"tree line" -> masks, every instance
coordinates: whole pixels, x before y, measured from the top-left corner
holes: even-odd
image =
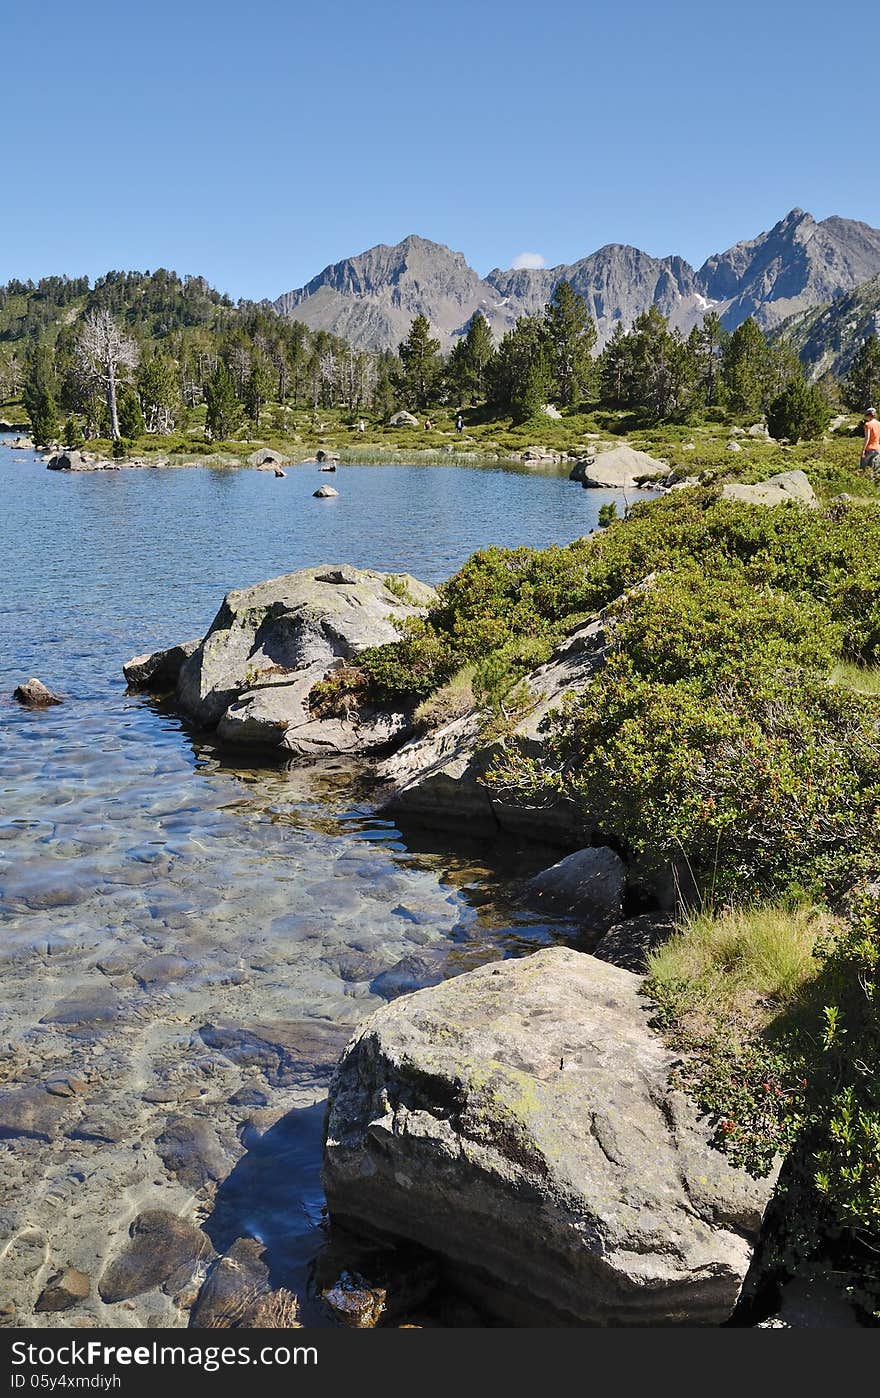
[[[491,414],[524,423],[549,403],[571,411],[583,403],[633,412],[650,424],[683,421],[694,413],[716,408],[740,416],[766,417],[773,436],[814,438],[824,430],[830,415],[829,384],[809,384],[794,350],[782,339],[769,340],[751,317],[730,333],[711,309],[686,337],[652,305],[627,329],[619,322],[601,352],[596,355],[597,329],[584,300],[567,281],[561,281],[541,314],[522,316],[497,344],[483,314],[476,313],[448,356],[423,315],[416,316],[398,351],[357,351],[340,338],[281,318],[267,304],[232,303],[198,278],[182,278],[161,269],[154,273],[110,273],[89,289],[86,279],[48,278],[37,284],[11,282],[0,289],[0,398],[21,393],[40,444],[63,437],[69,445],[84,437],[134,438],[145,432],[171,434],[185,422],[187,411],[204,404],[206,437],[218,442],[249,426],[259,432],[267,404],[385,415],[401,406],[418,412],[437,404],[483,406]],[[857,410],[880,397],[880,344],[875,337],[861,348],[840,391],[843,402]],[[4,342],[15,349],[15,372],[3,358]],[[79,316],[64,310],[77,303]]]

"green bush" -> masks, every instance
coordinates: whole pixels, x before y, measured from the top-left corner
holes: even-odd
[[[814,440],[823,434],[831,418],[831,410],[821,389],[801,378],[794,378],[770,404],[767,411],[768,428],[772,437],[778,440],[785,439],[794,442],[802,440]]]
[[[588,827],[599,830],[633,858],[649,884],[683,860],[704,892],[723,899],[744,888],[777,895],[792,884],[836,886],[877,848],[876,804],[880,765],[872,703],[828,684],[845,629],[824,603],[755,589],[740,575],[713,580],[690,569],[663,577],[609,612],[614,648],[589,690],[567,702],[552,723],[544,751],[537,760],[512,746],[498,759],[487,780],[498,789],[518,791],[533,799],[561,796],[576,802]]]
[[[818,1113],[823,1138],[816,1152],[816,1186],[833,1210],[839,1224],[865,1240],[874,1250],[880,1249],[880,906],[875,893],[868,892],[859,900],[845,935],[827,947],[827,998],[823,1041],[825,1082],[831,1089],[830,1109]]]

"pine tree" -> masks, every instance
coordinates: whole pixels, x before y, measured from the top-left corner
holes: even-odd
[[[561,405],[573,409],[587,395],[592,385],[594,366],[592,355],[597,336],[596,327],[589,314],[584,298],[575,292],[568,281],[562,280],[557,285],[544,313],[544,327],[547,339],[549,364],[554,396]]]
[[[818,386],[809,384],[802,375],[797,378],[793,378],[770,405],[767,412],[768,429],[775,440],[786,439],[794,443],[800,440],[814,440],[822,435],[828,424],[831,414],[826,398]]]
[[[250,373],[245,386],[244,397],[245,411],[256,427],[260,427],[262,411],[271,394],[274,384],[274,375],[272,369],[264,356],[256,353],[253,357]]]
[[[143,434],[146,429],[139,399],[134,389],[126,385],[120,392],[119,396],[118,417],[120,434],[123,438],[130,439],[136,438]]]
[[[147,433],[169,433],[176,424],[180,409],[180,392],[176,365],[169,356],[157,353],[144,359],[138,369],[136,383]]]
[[[424,315],[418,315],[413,319],[407,339],[399,345],[399,356],[401,367],[396,383],[401,397],[407,407],[427,408],[432,399],[440,373],[440,342],[430,336],[430,323]]]
[[[486,397],[488,376],[496,351],[493,337],[487,321],[480,311],[472,317],[465,336],[457,342],[451,353],[447,367],[447,375],[450,383],[459,399],[471,402],[480,401]]]
[[[51,348],[45,342],[37,345],[29,362],[23,390],[23,403],[31,421],[32,433],[35,444],[39,446],[47,446],[57,437],[59,422],[54,365]]]
[[[489,400],[498,411],[510,413],[516,422],[524,422],[537,413],[546,403],[552,380],[543,317],[523,316],[503,338],[492,364],[489,379]]]
[[[750,316],[733,332],[724,349],[722,364],[723,379],[730,407],[736,413],[755,417],[761,410],[764,402],[768,363],[768,348],[766,340],[755,320]]]
[[[695,374],[693,357],[678,331],[670,331],[666,320],[655,305],[637,317],[629,336],[627,371],[624,402],[628,406],[641,409],[655,423],[683,417],[693,401]]]
[[[862,413],[869,407],[877,407],[880,396],[880,339],[874,334],[864,342],[856,354],[843,384],[843,399],[848,407]]]
[[[617,407],[624,407],[629,399],[632,376],[632,342],[624,329],[621,321],[617,321],[613,332],[599,358],[597,371],[598,375],[600,401],[604,406]]]
[[[221,440],[231,435],[237,423],[239,412],[239,404],[236,396],[234,379],[230,370],[222,359],[218,359],[215,370],[205,385],[205,396],[207,408],[206,419],[206,434],[209,440]]]
[[[700,326],[695,326],[687,340],[693,361],[695,380],[695,396],[707,407],[718,406],[723,395],[722,366],[723,351],[728,337],[716,312],[708,311]]]

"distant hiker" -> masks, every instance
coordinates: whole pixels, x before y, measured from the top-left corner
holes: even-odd
[[[455,424],[457,432],[460,433],[463,431],[463,418],[461,413],[459,412],[456,417]]]
[[[424,424],[424,429],[429,432],[432,428],[432,421],[430,418],[426,418]]]
[[[875,408],[871,407],[866,411],[864,427],[865,438],[861,461],[862,466],[869,471],[872,481],[875,477],[876,468],[880,462],[880,425]]]
[[[365,422],[363,419],[359,419],[357,426],[357,432],[361,433],[365,432]]]

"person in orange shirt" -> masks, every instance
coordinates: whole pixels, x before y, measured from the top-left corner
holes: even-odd
[[[880,462],[880,421],[878,421],[876,410],[872,407],[867,410],[864,427],[865,439],[861,460],[861,465],[869,471],[872,481],[874,480],[877,467]]]

